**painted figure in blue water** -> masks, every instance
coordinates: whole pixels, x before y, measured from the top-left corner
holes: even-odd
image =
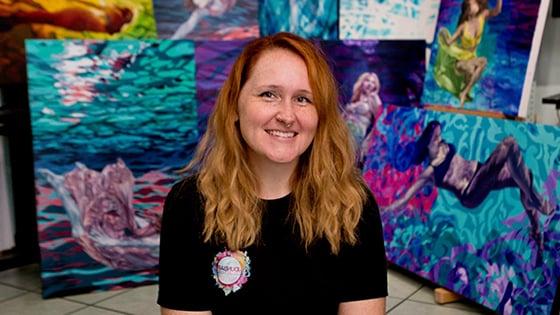
[[[489,10],[487,0],[464,0],[462,5],[460,17],[455,32],[451,36],[449,31],[445,27],[440,30],[438,38],[439,48],[434,71],[435,79],[439,86],[447,90],[459,98],[461,107],[471,99],[470,93],[474,85],[480,78],[488,63],[486,58],[477,55],[477,49],[482,39],[486,22],[489,18],[494,17],[501,13],[502,7],[502,0],[497,0],[496,6]]]
[[[188,19],[179,27],[171,38],[174,39],[179,39],[184,38],[193,31],[199,22],[206,16],[214,16],[212,17],[222,16],[236,4],[236,0],[186,0],[185,3],[186,7],[192,10],[192,12]]]
[[[453,192],[463,206],[469,208],[476,208],[482,203],[491,191],[506,188],[518,188],[520,192],[522,205],[527,214],[531,224],[531,234],[538,246],[539,252],[543,250],[543,242],[539,227],[538,212],[547,215],[551,214],[556,206],[537,193],[533,184],[533,175],[524,162],[519,146],[513,137],[507,137],[500,142],[485,162],[465,159],[458,154],[454,145],[443,140],[441,136],[441,124],[437,121],[430,121],[415,144],[412,164],[425,164],[425,168],[419,177],[401,197],[383,210],[394,210],[403,207],[419,190],[427,185],[433,185]]]
[[[359,151],[358,156],[361,162],[365,157],[373,128],[375,118],[377,117],[382,105],[381,99],[379,95],[380,89],[380,82],[378,76],[372,72],[364,72],[358,78],[353,86],[352,96],[350,102],[344,108],[343,116],[349,127],[354,137],[354,139]]]
[[[135,211],[133,204],[133,194],[134,178],[132,173],[120,158],[116,163],[105,166],[101,172],[90,169],[78,162],[76,168],[64,175],[58,175],[46,169],[38,169],[39,173],[55,190],[61,199],[72,226],[72,235],[80,244],[89,256],[99,262],[116,269],[129,270],[141,270],[155,267],[158,263],[159,255],[159,241],[160,217],[152,213]]]

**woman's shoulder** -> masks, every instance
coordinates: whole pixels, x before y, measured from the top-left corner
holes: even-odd
[[[171,189],[169,194],[174,197],[178,197],[195,192],[198,193],[197,182],[198,178],[198,174],[193,174],[188,176],[180,178],[179,180],[174,183]]]
[[[173,185],[166,198],[164,209],[164,215],[179,221],[192,220],[196,221],[201,220],[202,212],[202,204],[203,206],[201,195],[197,187],[197,175],[190,175],[179,180]]]
[[[197,174],[193,174],[182,178],[175,182],[171,188],[168,194],[166,199],[166,203],[177,205],[192,204],[192,202],[196,200],[200,200],[200,194],[198,188],[197,182],[198,178]]]

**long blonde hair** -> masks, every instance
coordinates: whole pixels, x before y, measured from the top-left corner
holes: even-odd
[[[357,241],[356,230],[366,198],[366,187],[354,163],[356,159],[350,133],[339,112],[337,85],[323,54],[313,43],[290,33],[278,33],[271,36],[256,39],[248,43],[236,61],[218,96],[214,110],[209,119],[207,130],[200,142],[193,160],[185,169],[198,171],[198,188],[205,202],[204,238],[206,242],[213,240],[225,242],[230,250],[241,249],[257,242],[261,233],[262,203],[258,196],[258,181],[248,162],[247,148],[236,122],[239,95],[260,55],[265,51],[273,49],[286,49],[300,56],[305,62],[319,121],[314,141],[299,159],[298,166],[290,178],[293,200],[291,215],[295,220],[300,237],[306,249],[317,239],[324,238],[329,242],[332,252],[337,254],[343,242],[353,244]]]

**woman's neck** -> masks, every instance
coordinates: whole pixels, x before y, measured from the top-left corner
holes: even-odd
[[[290,178],[295,169],[296,163],[276,164],[270,164],[268,163],[265,165],[257,163],[252,163],[252,168],[259,182],[259,187],[258,194],[261,199],[269,200],[281,198],[285,196],[291,192]]]

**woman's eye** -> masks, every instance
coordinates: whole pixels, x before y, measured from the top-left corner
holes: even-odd
[[[296,99],[297,102],[301,104],[312,104],[312,101],[308,98],[304,96],[298,96]]]
[[[272,92],[270,91],[266,91],[259,94],[260,97],[269,98],[274,98],[275,96],[276,95]]]

